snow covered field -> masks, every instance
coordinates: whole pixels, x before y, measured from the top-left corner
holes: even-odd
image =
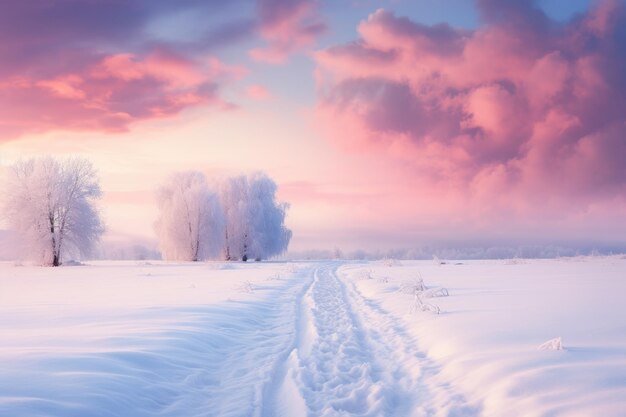
[[[372,328],[383,328],[389,314],[399,318],[410,344],[435,367],[434,378],[423,377],[430,391],[428,397],[442,397],[425,415],[460,415],[494,417],[547,417],[566,416],[571,417],[626,416],[626,259],[622,257],[599,257],[516,261],[464,261],[460,264],[437,265],[432,262],[402,262],[401,266],[367,265],[348,265],[340,269],[340,276],[348,276],[348,288],[360,305]],[[440,315],[425,312],[409,313],[414,302],[412,296],[398,292],[399,288],[413,281],[419,273],[428,287],[445,287],[451,296],[422,299],[442,310]],[[447,412],[445,402],[451,386],[467,406],[479,411],[463,413]],[[541,343],[562,336],[564,351],[537,350]]]
[[[480,416],[491,417],[624,416],[626,404],[626,259],[619,257],[516,261],[476,261],[438,265],[430,261],[393,262],[197,263],[96,262],[87,266],[44,268],[0,264],[0,416],[186,416]],[[441,310],[440,315],[414,308],[416,299],[409,289],[420,275],[428,287],[446,287],[450,296],[419,299]],[[565,350],[537,350],[539,344],[561,336]]]

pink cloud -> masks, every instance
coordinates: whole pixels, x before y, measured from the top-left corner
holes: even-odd
[[[422,187],[438,188],[463,197],[459,202],[467,210],[507,217],[506,213],[527,216],[551,209],[556,213],[585,212],[591,205],[606,204],[622,208],[626,199],[626,11],[621,2],[606,1],[566,23],[553,22],[530,2],[509,2],[498,0],[478,1],[485,20],[484,25],[475,30],[456,29],[445,24],[426,26],[380,9],[358,26],[360,38],[354,42],[329,48],[316,53],[319,100],[316,111],[318,120],[335,142],[353,151],[383,152],[406,166],[408,183]]]
[[[318,15],[316,2],[309,0],[259,0],[260,35],[267,42],[267,46],[256,48],[249,51],[250,57],[257,61],[273,64],[281,64],[285,62],[290,54],[299,50],[312,46],[316,39],[325,31],[326,27]]]
[[[57,96],[70,99],[82,99],[85,97],[85,93],[81,88],[81,84],[83,83],[83,79],[76,75],[68,75],[64,76],[60,76],[54,79],[37,81],[36,86],[47,88]]]
[[[227,106],[217,94],[218,85],[244,76],[246,71],[244,67],[226,65],[215,57],[189,59],[164,50],[155,50],[145,55],[125,53],[98,56],[85,55],[86,64],[76,68],[63,68],[51,74],[32,73],[27,75],[9,77],[0,83],[0,107],[4,108],[0,116],[0,140],[7,139],[29,132],[41,132],[52,129],[93,130],[112,132],[127,130],[130,124],[142,120],[171,116],[190,106],[204,105]]]
[[[251,16],[237,16],[212,25],[202,25],[193,31],[195,35],[184,40],[168,38],[158,28],[162,19],[183,12],[201,15],[216,14],[229,7],[226,2],[138,0],[116,1],[101,0],[85,1],[33,1],[4,3],[0,15],[0,109],[0,142],[31,132],[43,132],[51,129],[96,130],[112,132],[126,130],[132,123],[150,118],[171,116],[191,106],[206,105],[229,107],[221,98],[220,87],[232,80],[240,79],[248,72],[244,67],[227,65],[210,52],[214,47],[228,45],[252,36],[255,18]]]
[[[254,100],[263,101],[271,99],[272,95],[270,91],[265,87],[258,84],[254,84],[247,87],[246,94],[249,98]]]

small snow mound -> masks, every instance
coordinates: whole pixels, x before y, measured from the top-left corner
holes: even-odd
[[[62,263],[62,266],[83,266],[86,265],[78,261],[74,260],[69,260]]]
[[[564,350],[561,337],[558,337],[553,339],[549,340],[542,344],[538,347],[538,350]]]

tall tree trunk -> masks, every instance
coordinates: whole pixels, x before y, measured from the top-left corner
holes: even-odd
[[[195,241],[195,250],[193,254],[193,258],[192,260],[193,262],[197,262],[199,259],[199,248],[200,244],[199,237],[197,237]]]
[[[226,226],[225,228],[225,260],[230,261],[231,259],[229,244],[228,236],[228,232]]]
[[[243,252],[242,256],[242,260],[243,262],[247,262],[248,258],[247,249],[248,251],[247,244],[248,237],[247,232],[244,236]]]
[[[57,245],[55,234],[54,220],[54,216],[53,214],[49,214],[51,241],[52,257],[53,255],[52,266],[56,267],[60,265],[60,254]]]

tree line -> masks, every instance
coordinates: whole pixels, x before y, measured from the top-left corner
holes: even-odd
[[[157,190],[158,217],[154,225],[162,256],[165,260],[188,261],[200,261],[212,259],[235,260],[263,260],[286,252],[292,233],[284,224],[288,204],[276,202],[277,186],[271,178],[260,172],[211,181],[200,171],[185,171],[172,174]],[[9,168],[3,200],[0,210],[8,225],[20,238],[25,256],[42,265],[59,266],[64,259],[89,255],[104,232],[104,226],[96,204],[102,194],[97,173],[90,161],[82,158],[56,159],[49,157],[40,157],[17,162]]]
[[[167,259],[185,261],[196,261],[208,259],[240,260],[245,261],[249,259],[261,260],[283,253],[286,249],[293,233],[283,225],[288,205],[284,203],[277,203],[275,198],[276,186],[273,180],[263,173],[257,173],[229,178],[209,184],[203,173],[195,171],[174,173],[158,191],[157,198],[160,213],[155,226],[163,256]]]

